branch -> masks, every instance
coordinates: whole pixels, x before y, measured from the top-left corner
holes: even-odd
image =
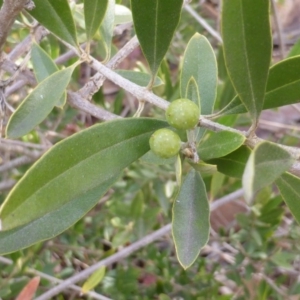
[[[61,283],[64,281],[39,271],[32,268],[26,268],[26,271],[33,274],[38,276],[52,283]],[[89,296],[94,299],[103,300],[113,300],[97,293],[92,291],[90,291],[85,294],[85,295]],[[0,257],[0,263],[2,263],[8,265],[13,265],[13,261],[10,259],[4,257]],[[78,286],[74,285],[70,285],[69,288],[76,291],[80,293],[81,292],[81,288]]]
[[[70,286],[80,281],[85,279],[101,267],[110,265],[122,260],[135,252],[157,240],[170,233],[172,226],[171,222],[163,227],[149,234],[143,238],[132,244],[124,248],[118,252],[105,259],[100,261],[77,274],[65,280],[61,283],[35,299],[36,300],[45,300],[52,299],[56,295],[63,291]],[[240,195],[235,192],[227,195],[211,203],[210,208],[211,211],[222,205],[227,202],[236,200]]]
[[[15,19],[20,12],[25,8],[32,9],[35,7],[31,5],[34,3],[30,0],[17,0],[13,1],[9,0],[5,0],[7,1],[4,1],[0,11],[0,50],[2,50],[5,43],[10,30],[13,24]]]
[[[189,4],[185,4],[184,7],[187,12],[192,16],[194,17],[197,22],[213,36],[216,40],[222,44],[223,42],[221,37],[219,33],[214,29],[201,17],[199,15]]]
[[[278,36],[278,40],[279,44],[280,52],[281,59],[284,59],[285,55],[285,41],[284,34],[282,26],[278,13],[276,5],[275,0],[271,0],[271,4],[273,13],[274,22],[276,25],[277,32]]]

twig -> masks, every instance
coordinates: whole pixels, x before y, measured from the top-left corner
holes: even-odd
[[[36,158],[37,154],[36,152],[33,152],[24,147],[17,145],[11,146],[13,145],[5,144],[1,144],[0,142],[0,150],[8,152],[12,152],[25,155],[29,157]]]
[[[114,57],[108,62],[106,66],[111,69],[115,69],[124,59],[126,57],[139,45],[138,39],[135,35],[124,47],[120,49]],[[93,77],[92,76],[86,85],[81,89],[79,91],[80,95],[84,98],[91,97],[94,93],[98,91],[101,86],[106,78],[105,77],[102,73],[96,73]]]
[[[16,183],[16,180],[9,179],[9,180],[4,181],[0,182],[0,192],[11,189]]]
[[[222,44],[223,42],[221,37],[219,33],[214,29],[201,17],[199,15],[189,4],[185,4],[184,7],[186,11],[190,13],[200,25],[204,27],[216,40]]]
[[[44,279],[49,281],[49,282],[58,284],[63,282],[63,280],[59,279],[34,269],[30,268],[26,268],[26,271],[33,274],[38,276]],[[112,300],[95,292],[91,291],[89,292],[86,293],[86,294],[94,299],[105,300]],[[7,265],[12,265],[13,263],[13,261],[9,259],[4,257],[0,257],[0,264],[1,262]],[[81,288],[78,286],[74,285],[70,285],[69,288],[76,291],[80,293],[81,292]]]
[[[15,145],[28,148],[32,148],[40,150],[45,150],[51,147],[49,146],[43,145],[27,142],[25,142],[17,140],[4,139],[0,139],[0,143],[5,144],[11,145]]]
[[[8,162],[0,166],[0,173],[6,171],[20,166],[26,164],[30,163],[34,161],[42,155],[42,153],[40,153],[34,157],[22,156]]]
[[[0,51],[3,48],[12,25],[13,25],[15,19],[20,12],[25,8],[31,8],[29,4],[33,3],[32,1],[24,0],[16,0],[14,1],[4,1],[0,11]]]
[[[86,100],[80,95],[78,93],[70,92],[69,90],[68,95],[68,102],[71,106],[89,114],[99,119],[100,120],[107,121],[115,119],[120,117],[101,108],[101,107],[97,106]]]
[[[46,300],[50,299],[56,295],[63,291],[71,285],[85,279],[101,267],[110,265],[119,261],[127,257],[133,253],[159,239],[165,235],[170,233],[173,224],[168,224],[160,229],[148,235],[136,242],[124,248],[117,253],[105,259],[100,261],[86,269],[64,281],[55,287],[54,287],[34,300]],[[230,197],[231,201],[236,200],[236,192],[234,192],[210,204],[210,209],[213,210],[220,205],[228,202]]]
[[[213,205],[211,207],[211,211],[213,211],[215,210],[226,203],[231,202],[243,196],[243,193],[244,195],[243,189],[239,189],[213,202]]]
[[[66,280],[35,299],[36,300],[46,300],[50,299],[64,290],[69,287],[69,285],[77,283],[77,282],[85,279],[101,267],[110,265],[123,259],[127,257],[138,250],[144,247],[158,239],[167,234],[171,231],[171,224],[168,224],[160,229],[148,235],[136,242],[124,248],[117,253],[103,260],[102,260],[86,269],[75,275]]]
[[[282,29],[282,25],[279,19],[278,12],[276,6],[275,0],[271,0],[271,4],[273,13],[274,21],[276,25],[278,37],[280,52],[281,59],[284,59],[285,55],[285,42],[284,33]]]

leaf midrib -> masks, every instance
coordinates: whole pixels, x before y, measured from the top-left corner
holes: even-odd
[[[69,171],[79,165],[90,159],[94,156],[95,156],[101,152],[109,149],[110,148],[119,146],[120,144],[124,142],[124,140],[123,140],[119,142],[101,149],[101,150],[96,152],[82,160],[77,162],[70,167],[65,169],[65,170],[57,175],[58,176],[53,177],[49,180],[40,186],[30,194],[27,195],[27,199],[30,198],[40,190],[44,188],[48,185],[50,185],[53,181],[62,176]],[[150,132],[144,132],[144,133],[137,135],[128,139],[125,140],[127,141],[131,141],[129,140],[135,139],[141,136],[148,134]],[[11,213],[15,211],[16,209],[15,209],[8,211]],[[22,205],[27,201],[24,201],[19,204]],[[24,177],[25,179],[27,178],[25,177]],[[19,206],[15,207],[17,208]],[[6,218],[2,219],[3,220]]]
[[[247,52],[247,43],[245,37],[245,28],[244,24],[243,5],[243,0],[240,1],[241,5],[241,10],[242,28],[242,39],[243,51],[245,54],[246,68],[248,72],[246,73],[247,75],[247,77],[246,77],[249,84],[251,96],[252,103],[254,107],[255,111],[255,115],[257,115],[256,99],[255,99],[252,82],[250,78],[251,71],[250,70],[248,57]],[[251,112],[250,112],[251,114],[253,113]]]

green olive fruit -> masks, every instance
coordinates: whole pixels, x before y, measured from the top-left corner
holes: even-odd
[[[178,154],[180,150],[181,146],[181,142],[180,138],[176,133],[169,129],[159,129],[153,133],[149,140],[150,148],[156,155],[162,158],[169,158],[174,156]]]
[[[174,101],[168,106],[168,107],[166,111],[166,118],[169,124],[175,128],[177,129],[181,129],[186,130],[194,128],[197,124],[199,119],[200,113],[199,107],[193,102],[191,100],[187,99],[178,99]]]

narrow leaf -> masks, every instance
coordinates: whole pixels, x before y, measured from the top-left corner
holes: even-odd
[[[29,281],[19,294],[15,300],[32,300],[34,297],[36,291],[39,285],[40,281],[40,277],[37,276],[35,277]]]
[[[194,263],[198,256],[202,247],[204,247],[207,242],[209,237],[210,227],[209,219],[210,213],[207,195],[204,183],[199,173],[192,169],[186,177],[179,192],[179,193],[174,202],[173,209],[173,214],[172,229],[178,260],[185,270]]]
[[[113,121],[94,126],[68,138],[56,145],[41,158],[19,182],[17,186],[10,193],[2,207],[0,213],[3,231],[9,229],[25,224],[54,210],[65,203],[77,197],[85,191],[95,187],[115,174],[119,174],[122,169],[138,158],[149,150],[149,143],[148,138],[153,130],[163,127],[166,123],[161,121],[139,118],[141,119],[128,119]]]
[[[292,214],[298,223],[300,224],[300,178],[288,173],[284,173],[275,182],[286,204],[290,210]]]
[[[271,51],[272,47],[269,17],[269,1],[253,0],[224,0],[222,11],[222,29],[224,45],[224,55],[229,75],[236,90],[242,102],[249,112],[255,124],[258,119],[263,106],[266,86],[271,58]]]
[[[24,100],[11,117],[6,128],[6,136],[10,138],[17,138],[26,134],[32,130],[45,119],[63,95],[72,75],[73,71],[76,66],[76,64],[63,70],[55,72],[55,73],[48,77],[37,86]]]
[[[148,62],[153,75],[154,77],[158,70],[159,66],[167,51],[171,42],[174,33],[179,21],[183,0],[131,0],[131,6],[135,30],[143,52]]]
[[[37,43],[33,43],[32,45],[31,52],[31,57],[34,71],[37,81],[40,82],[47,78],[48,76],[57,71],[58,71],[58,68],[54,62],[51,58]]]
[[[91,290],[95,288],[103,279],[105,275],[105,265],[94,272],[84,283],[81,290],[82,293],[86,293]]]
[[[246,164],[250,155],[251,151],[248,147],[244,146],[241,146],[240,148],[223,157],[218,158],[214,159],[208,161],[209,163],[217,165],[217,167],[218,171],[228,176],[238,178],[242,178]]]
[[[108,5],[106,13],[103,21],[100,27],[100,32],[105,49],[106,53],[105,61],[109,59],[111,55],[111,46],[113,34],[115,15],[115,0],[108,0]]]
[[[202,35],[196,33],[190,40],[185,51],[184,56],[182,70],[180,80],[180,90],[182,99],[187,97],[187,91],[188,83],[193,76],[198,86],[201,102],[201,114],[205,115],[212,113],[215,101],[217,89],[217,64],[213,49],[207,39]]]
[[[159,157],[151,151],[148,152],[140,158],[141,162],[150,164],[161,165],[166,165],[170,164],[174,165],[176,161],[176,157],[166,158],[168,159]]]
[[[41,24],[45,27],[51,32],[66,42],[74,46],[77,46],[76,30],[75,25],[71,11],[67,0],[34,0],[35,8],[28,12]]]
[[[293,46],[290,50],[287,56],[287,57],[291,57],[300,55],[300,38]]]
[[[105,15],[108,4],[108,0],[84,0],[84,12],[85,24],[87,39],[89,41],[91,40],[100,26],[101,23]]]
[[[123,77],[141,86],[146,87],[147,85],[151,79],[151,75],[150,75],[146,73],[133,71],[127,70],[116,70],[116,74],[117,73]],[[162,80],[158,77],[156,77],[154,82],[153,87],[155,87],[159,86],[163,84]]]
[[[264,104],[263,109],[275,108],[296,103],[298,103],[300,98],[300,75],[299,71],[300,65],[300,56],[296,56],[291,58],[286,59],[274,65],[270,68],[266,91]],[[235,114],[242,113],[246,112],[246,108],[241,102],[240,98],[237,95],[220,113],[220,115]]]
[[[200,110],[200,115],[201,113],[201,101],[200,96],[199,89],[194,77],[192,76],[188,82],[187,87],[187,89],[184,98],[186,98],[192,101],[197,104]]]
[[[262,142],[254,149],[249,158],[246,165],[242,180],[243,187],[246,201],[249,203],[251,202],[256,192],[262,188],[271,184],[283,173],[289,169],[293,165],[293,160],[288,152],[275,144],[268,142]]]
[[[192,76],[189,81],[188,81],[186,94],[185,98],[186,98],[196,103],[199,108],[199,114],[201,114],[201,101],[200,97],[199,88],[193,76]],[[196,143],[197,144],[204,135],[206,131],[206,129],[198,127],[194,128],[192,133],[191,131],[187,134],[191,134],[194,135],[194,139]]]
[[[34,43],[33,44],[31,50],[31,57],[34,71],[37,81],[40,82],[47,78],[48,77],[52,74],[59,70],[57,66],[51,58],[38,44]],[[64,92],[62,96],[58,101],[56,105],[56,106],[61,107],[63,107],[66,101],[66,93]]]
[[[26,174],[11,191],[0,210],[0,218],[2,222],[2,232],[0,232],[0,254],[9,253],[27,247],[36,242],[54,237],[72,225],[91,209],[112,184],[116,181],[123,169],[135,161],[149,150],[149,139],[153,131],[166,126],[166,123],[155,119],[137,118],[139,119],[122,119],[95,125],[58,143],[41,158]]]
[[[89,190],[68,202],[60,206],[55,210],[45,214],[39,218],[26,224],[9,230],[0,231],[0,253],[1,255],[17,251],[23,249],[41,241],[53,238],[61,233],[81,219],[88,211],[92,209],[111,186],[119,178],[118,174],[102,182],[95,188]],[[24,213],[28,213],[26,210]]]
[[[209,176],[210,176],[217,172],[217,167],[216,165],[208,164],[205,163],[201,161],[197,163],[189,162],[193,168],[199,172],[201,172],[200,173],[202,177]]]
[[[120,24],[129,23],[127,22],[132,22],[132,14],[130,10],[126,6],[118,4],[116,4],[115,9],[115,16],[114,23],[115,25]]]
[[[199,155],[201,159],[206,161],[211,159],[220,157],[225,156],[239,148],[245,141],[245,137],[241,134],[233,132],[227,131],[220,131],[222,132],[211,133],[208,138],[201,143],[198,148]]]

